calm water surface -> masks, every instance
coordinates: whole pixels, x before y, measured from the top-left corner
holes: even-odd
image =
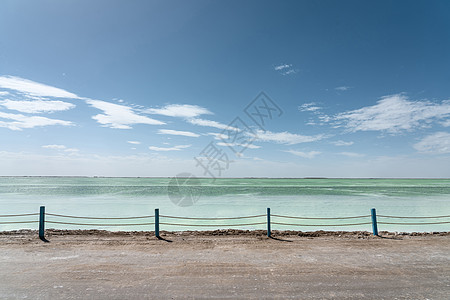
[[[188,201],[192,195],[196,202],[190,206],[182,207],[174,204],[168,194],[169,178],[95,178],[73,177],[0,177],[0,215],[38,212],[41,205],[46,205],[46,211],[50,213],[79,216],[110,217],[153,215],[155,208],[159,208],[161,215],[196,217],[229,217],[266,214],[266,208],[270,207],[273,214],[308,217],[339,217],[369,215],[371,208],[376,208],[379,215],[407,216],[435,216],[450,215],[450,179],[218,179],[214,181],[210,179],[200,179],[192,186],[180,189],[180,193],[186,193]],[[201,221],[169,219],[161,217],[161,222],[191,224],[217,224],[217,227],[182,227],[170,225],[161,225],[161,230],[195,230],[227,227],[226,224],[265,222],[265,217],[238,220]],[[450,231],[450,223],[431,225],[395,225],[379,224],[379,230],[400,231]],[[271,221],[276,222],[312,225],[323,225],[370,222],[370,218],[342,220],[304,220],[275,218]],[[308,226],[278,225],[274,224],[272,229],[293,229],[306,231],[322,229],[327,230],[371,230],[371,225],[363,225],[347,227],[329,226]],[[117,226],[113,227],[52,224],[46,224],[50,228],[72,229],[79,228],[100,228],[110,230],[153,230],[153,226]],[[424,223],[450,221],[450,218],[432,219],[389,219],[379,218],[379,221]],[[36,229],[37,224],[0,224],[0,230],[8,230],[26,228]],[[47,220],[66,222],[102,223],[107,221],[71,219],[47,216]],[[37,215],[28,217],[0,218],[0,222],[37,220]],[[137,219],[129,221],[117,220],[113,223],[140,223],[153,222],[152,219]],[[264,229],[265,225],[245,225],[232,228],[255,229]]]

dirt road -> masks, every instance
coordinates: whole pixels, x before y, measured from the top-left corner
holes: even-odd
[[[162,233],[165,240],[158,240],[150,233],[115,233],[95,231],[48,231],[49,244],[38,240],[36,232],[25,231],[13,233],[0,233],[0,299],[212,299],[275,299],[448,299],[450,294],[450,233],[411,236],[382,233],[383,238],[373,237],[368,233],[315,233],[281,232],[273,234],[277,239],[268,239],[262,231],[252,232],[225,231],[209,232]]]

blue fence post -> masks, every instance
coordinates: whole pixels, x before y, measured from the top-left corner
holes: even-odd
[[[267,208],[267,236],[270,237],[271,237],[271,229],[270,214],[270,208]]]
[[[376,217],[376,209],[374,208],[372,208],[371,211],[372,224],[373,234],[374,236],[378,236],[377,220]]]
[[[158,238],[160,238],[159,229],[159,209],[155,209],[155,236]]]
[[[39,227],[39,238],[41,239],[45,239],[45,206],[40,206],[40,210]]]

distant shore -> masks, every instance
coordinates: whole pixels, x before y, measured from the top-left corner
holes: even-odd
[[[385,179],[393,179],[406,180],[413,179],[424,180],[428,179],[435,180],[446,180],[450,179],[450,177],[320,177],[322,176],[312,177],[308,176],[304,177],[243,177],[227,177],[213,178],[205,176],[195,176],[196,178],[201,179],[209,179],[213,180],[222,179],[316,179],[320,180],[327,179],[366,179],[370,180]],[[93,176],[85,175],[0,175],[0,178],[14,177],[17,178],[78,178],[115,178],[119,179],[123,178],[152,179],[170,179],[175,176],[101,176],[91,175]]]

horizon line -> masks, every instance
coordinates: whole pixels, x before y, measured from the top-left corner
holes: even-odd
[[[450,179],[449,177],[327,177],[317,176],[295,177],[258,177],[254,176],[236,177],[221,177],[217,178],[193,176],[196,178],[201,179],[210,179],[214,180],[219,179],[309,179],[313,180],[314,179],[418,179],[416,180],[425,179],[441,179],[445,180]],[[105,176],[95,175],[91,176],[87,175],[0,175],[0,178],[14,177],[21,178],[33,177],[40,178],[53,178],[57,177],[74,178],[147,178],[162,179],[160,178],[168,179],[173,178],[178,176]],[[177,178],[191,178],[189,177],[181,176]]]

